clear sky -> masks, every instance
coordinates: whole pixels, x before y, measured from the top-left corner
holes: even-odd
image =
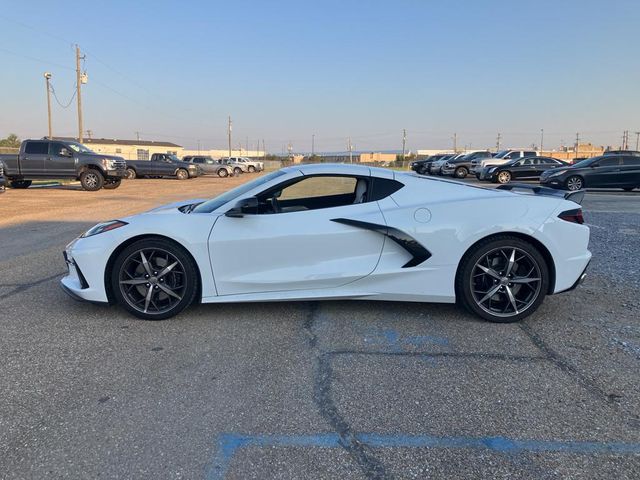
[[[86,53],[85,67],[90,80],[83,90],[85,125],[97,137],[134,138],[137,130],[143,139],[170,140],[188,147],[225,148],[227,115],[234,117],[234,144],[264,140],[268,150],[278,154],[289,140],[295,151],[310,151],[313,133],[318,151],[344,150],[349,134],[357,150],[400,149],[403,127],[407,130],[407,148],[451,148],[453,132],[458,133],[458,145],[478,148],[495,145],[497,132],[501,132],[504,146],[525,146],[539,142],[541,127],[545,130],[545,147],[574,143],[576,133],[598,145],[619,145],[623,130],[640,132],[640,5],[637,0],[391,1],[204,1],[182,2],[144,1],[3,1],[0,13],[0,137],[12,132],[26,138],[46,135],[45,70],[53,73],[52,83],[62,104],[69,101],[75,82],[74,42]],[[54,135],[77,135],[75,102],[66,110],[54,103]]]

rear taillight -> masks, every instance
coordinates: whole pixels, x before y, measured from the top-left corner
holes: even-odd
[[[580,224],[584,224],[584,219],[583,214],[581,209],[574,209],[568,210],[563,212],[558,215],[558,217],[566,221]]]

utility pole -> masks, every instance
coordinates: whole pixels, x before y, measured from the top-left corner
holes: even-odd
[[[88,139],[92,139],[92,137],[93,131],[89,129],[87,130],[86,131],[86,132]]]
[[[263,138],[262,142],[263,146],[263,156],[266,156],[266,152],[265,141]]]
[[[248,136],[247,135],[246,140],[245,147],[246,145],[245,152],[248,156],[249,147],[249,143]]]
[[[201,149],[201,145],[200,140],[197,140],[197,144],[198,154],[200,154]]]
[[[315,134],[312,134],[311,157],[315,156]]]
[[[454,133],[453,137],[454,153],[457,153],[457,133]]]
[[[497,135],[496,146],[496,150],[499,151],[500,151],[501,141],[502,136],[501,133],[498,133]]]
[[[81,85],[86,82],[86,76],[82,74],[80,66],[80,61],[86,57],[80,54],[80,50],[79,45],[76,44],[76,86],[77,90],[76,94],[77,98],[78,127],[78,140],[81,144],[83,141],[83,119],[82,110],[81,89]]]
[[[634,132],[636,136],[636,145],[635,150],[638,151],[640,146],[640,131],[636,131],[638,132]]]
[[[580,137],[579,131],[578,133],[576,133],[575,151],[575,158],[578,158],[578,153]]]
[[[229,159],[232,155],[232,121],[230,115],[228,118],[228,147]]]
[[[628,142],[629,134],[628,130],[624,130],[626,131],[623,131],[622,144],[622,150],[627,150],[628,148]]]
[[[406,142],[406,129],[403,129],[402,146],[402,158],[403,162],[405,160]]]
[[[291,158],[293,157],[292,153],[293,149],[293,147],[290,141],[289,142],[287,146],[287,149],[289,158]]]
[[[50,86],[50,80],[53,75],[49,72],[45,72],[44,75],[46,81],[47,97],[48,119],[48,138],[51,139],[52,137],[52,122],[51,109]]]
[[[544,133],[544,129],[541,129],[540,149],[541,154],[543,150]]]
[[[133,132],[136,134],[137,141],[140,141],[141,137],[140,139],[140,132],[138,131]]]

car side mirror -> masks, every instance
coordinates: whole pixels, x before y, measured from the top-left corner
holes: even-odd
[[[240,218],[244,216],[244,214],[253,214],[257,213],[258,205],[258,200],[256,196],[242,199],[237,202],[234,207],[225,213],[226,217]]]

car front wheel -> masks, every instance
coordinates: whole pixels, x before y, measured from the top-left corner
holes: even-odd
[[[87,191],[98,191],[103,187],[104,183],[104,177],[101,172],[91,169],[83,172],[80,176],[80,182],[83,189]]]
[[[456,178],[466,178],[466,177],[468,174],[469,173],[467,168],[465,167],[460,167],[456,169],[454,174]]]
[[[111,288],[118,303],[131,313],[139,318],[147,320],[161,320],[175,316],[194,301],[198,287],[199,279],[195,263],[183,247],[171,241],[162,239],[144,239],[129,245],[116,258],[111,274]]]
[[[180,180],[185,180],[189,179],[189,174],[187,170],[183,169],[178,169],[178,170],[176,173],[176,177]]]
[[[502,171],[497,175],[497,179],[498,183],[503,184],[505,184],[510,182],[512,177],[511,176],[510,172],[506,171]]]
[[[582,189],[584,184],[582,178],[578,176],[570,176],[566,181],[565,185],[568,190],[573,191],[579,190]]]
[[[505,235],[479,242],[462,260],[456,278],[456,295],[459,302],[470,311],[486,320],[501,323],[507,323],[519,321],[534,312],[543,301],[549,286],[549,269],[542,255],[534,245],[520,238]]]

